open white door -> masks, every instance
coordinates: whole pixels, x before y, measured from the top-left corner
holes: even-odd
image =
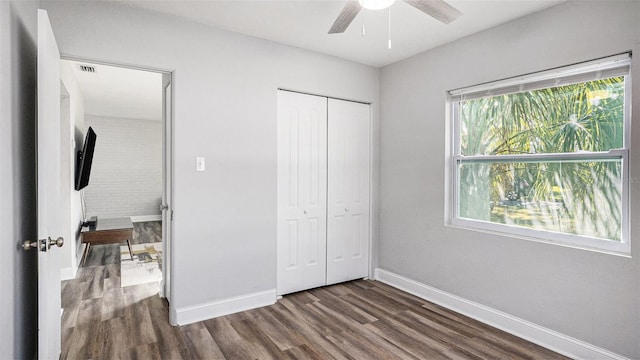
[[[62,238],[59,237],[57,245],[55,239],[64,232],[62,223],[58,217],[60,204],[61,163],[60,138],[61,131],[60,122],[60,56],[49,19],[46,11],[38,9],[37,92],[38,108],[37,135],[37,205],[38,239],[45,239],[32,243],[31,247],[38,251],[38,359],[58,359],[61,351],[61,295],[59,250],[53,250],[62,245]]]

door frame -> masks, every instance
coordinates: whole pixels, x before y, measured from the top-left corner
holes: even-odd
[[[166,104],[163,100],[162,138],[163,176],[163,199],[171,199],[168,205],[168,220],[173,222],[173,187],[174,169],[173,165],[174,161],[174,150],[175,98],[175,70],[121,63],[99,60],[62,53],[59,58],[62,60],[93,63],[93,64],[117,67],[135,70],[158,73],[163,76],[163,80],[168,77],[168,83],[171,88],[170,95]],[[171,276],[171,269],[173,269],[174,263],[172,254],[174,250],[173,232],[172,230],[162,236],[163,249],[165,256],[171,260],[163,261],[162,278],[160,294],[162,298],[168,295],[169,308],[169,314],[174,313],[173,309],[173,282],[167,276]],[[163,81],[162,86],[163,98],[165,93],[165,83]],[[164,186],[165,182],[168,182],[169,186]],[[173,230],[173,225],[168,227]],[[169,112],[165,111],[168,106]],[[168,243],[169,246],[165,248]]]
[[[376,228],[377,220],[377,213],[374,205],[377,205],[377,188],[378,180],[376,175],[378,170],[375,160],[377,159],[378,153],[375,149],[377,144],[375,134],[377,134],[378,125],[374,116],[375,112],[373,102],[367,101],[344,98],[300,90],[281,87],[277,87],[275,93],[276,100],[275,103],[277,116],[278,111],[277,107],[278,103],[277,98],[279,91],[283,91],[306,95],[324,97],[328,99],[332,99],[359,103],[369,105],[369,118],[370,122],[369,133],[369,216],[369,228],[368,245],[369,249],[368,258],[368,279],[375,279],[374,248],[374,241],[378,235]],[[278,205],[276,201],[276,211]]]

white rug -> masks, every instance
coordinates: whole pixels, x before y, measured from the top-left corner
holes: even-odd
[[[121,252],[121,287],[125,287],[135,285],[161,281],[162,279],[162,242],[132,245],[134,260],[132,261],[127,245],[120,246]]]

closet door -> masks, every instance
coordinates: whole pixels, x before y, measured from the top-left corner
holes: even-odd
[[[330,99],[328,103],[328,208],[327,249],[327,285],[368,276],[369,239],[370,153],[370,107],[366,104]]]
[[[278,167],[277,171],[278,179],[277,199],[278,203],[277,236],[277,291],[279,295],[324,285],[326,284],[326,264],[327,148],[327,98],[283,91],[278,91]]]

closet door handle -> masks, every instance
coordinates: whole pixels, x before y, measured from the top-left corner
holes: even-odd
[[[348,208],[345,208],[345,212],[349,212]]]
[[[305,214],[307,214],[307,210],[303,210],[303,214],[307,215]]]

